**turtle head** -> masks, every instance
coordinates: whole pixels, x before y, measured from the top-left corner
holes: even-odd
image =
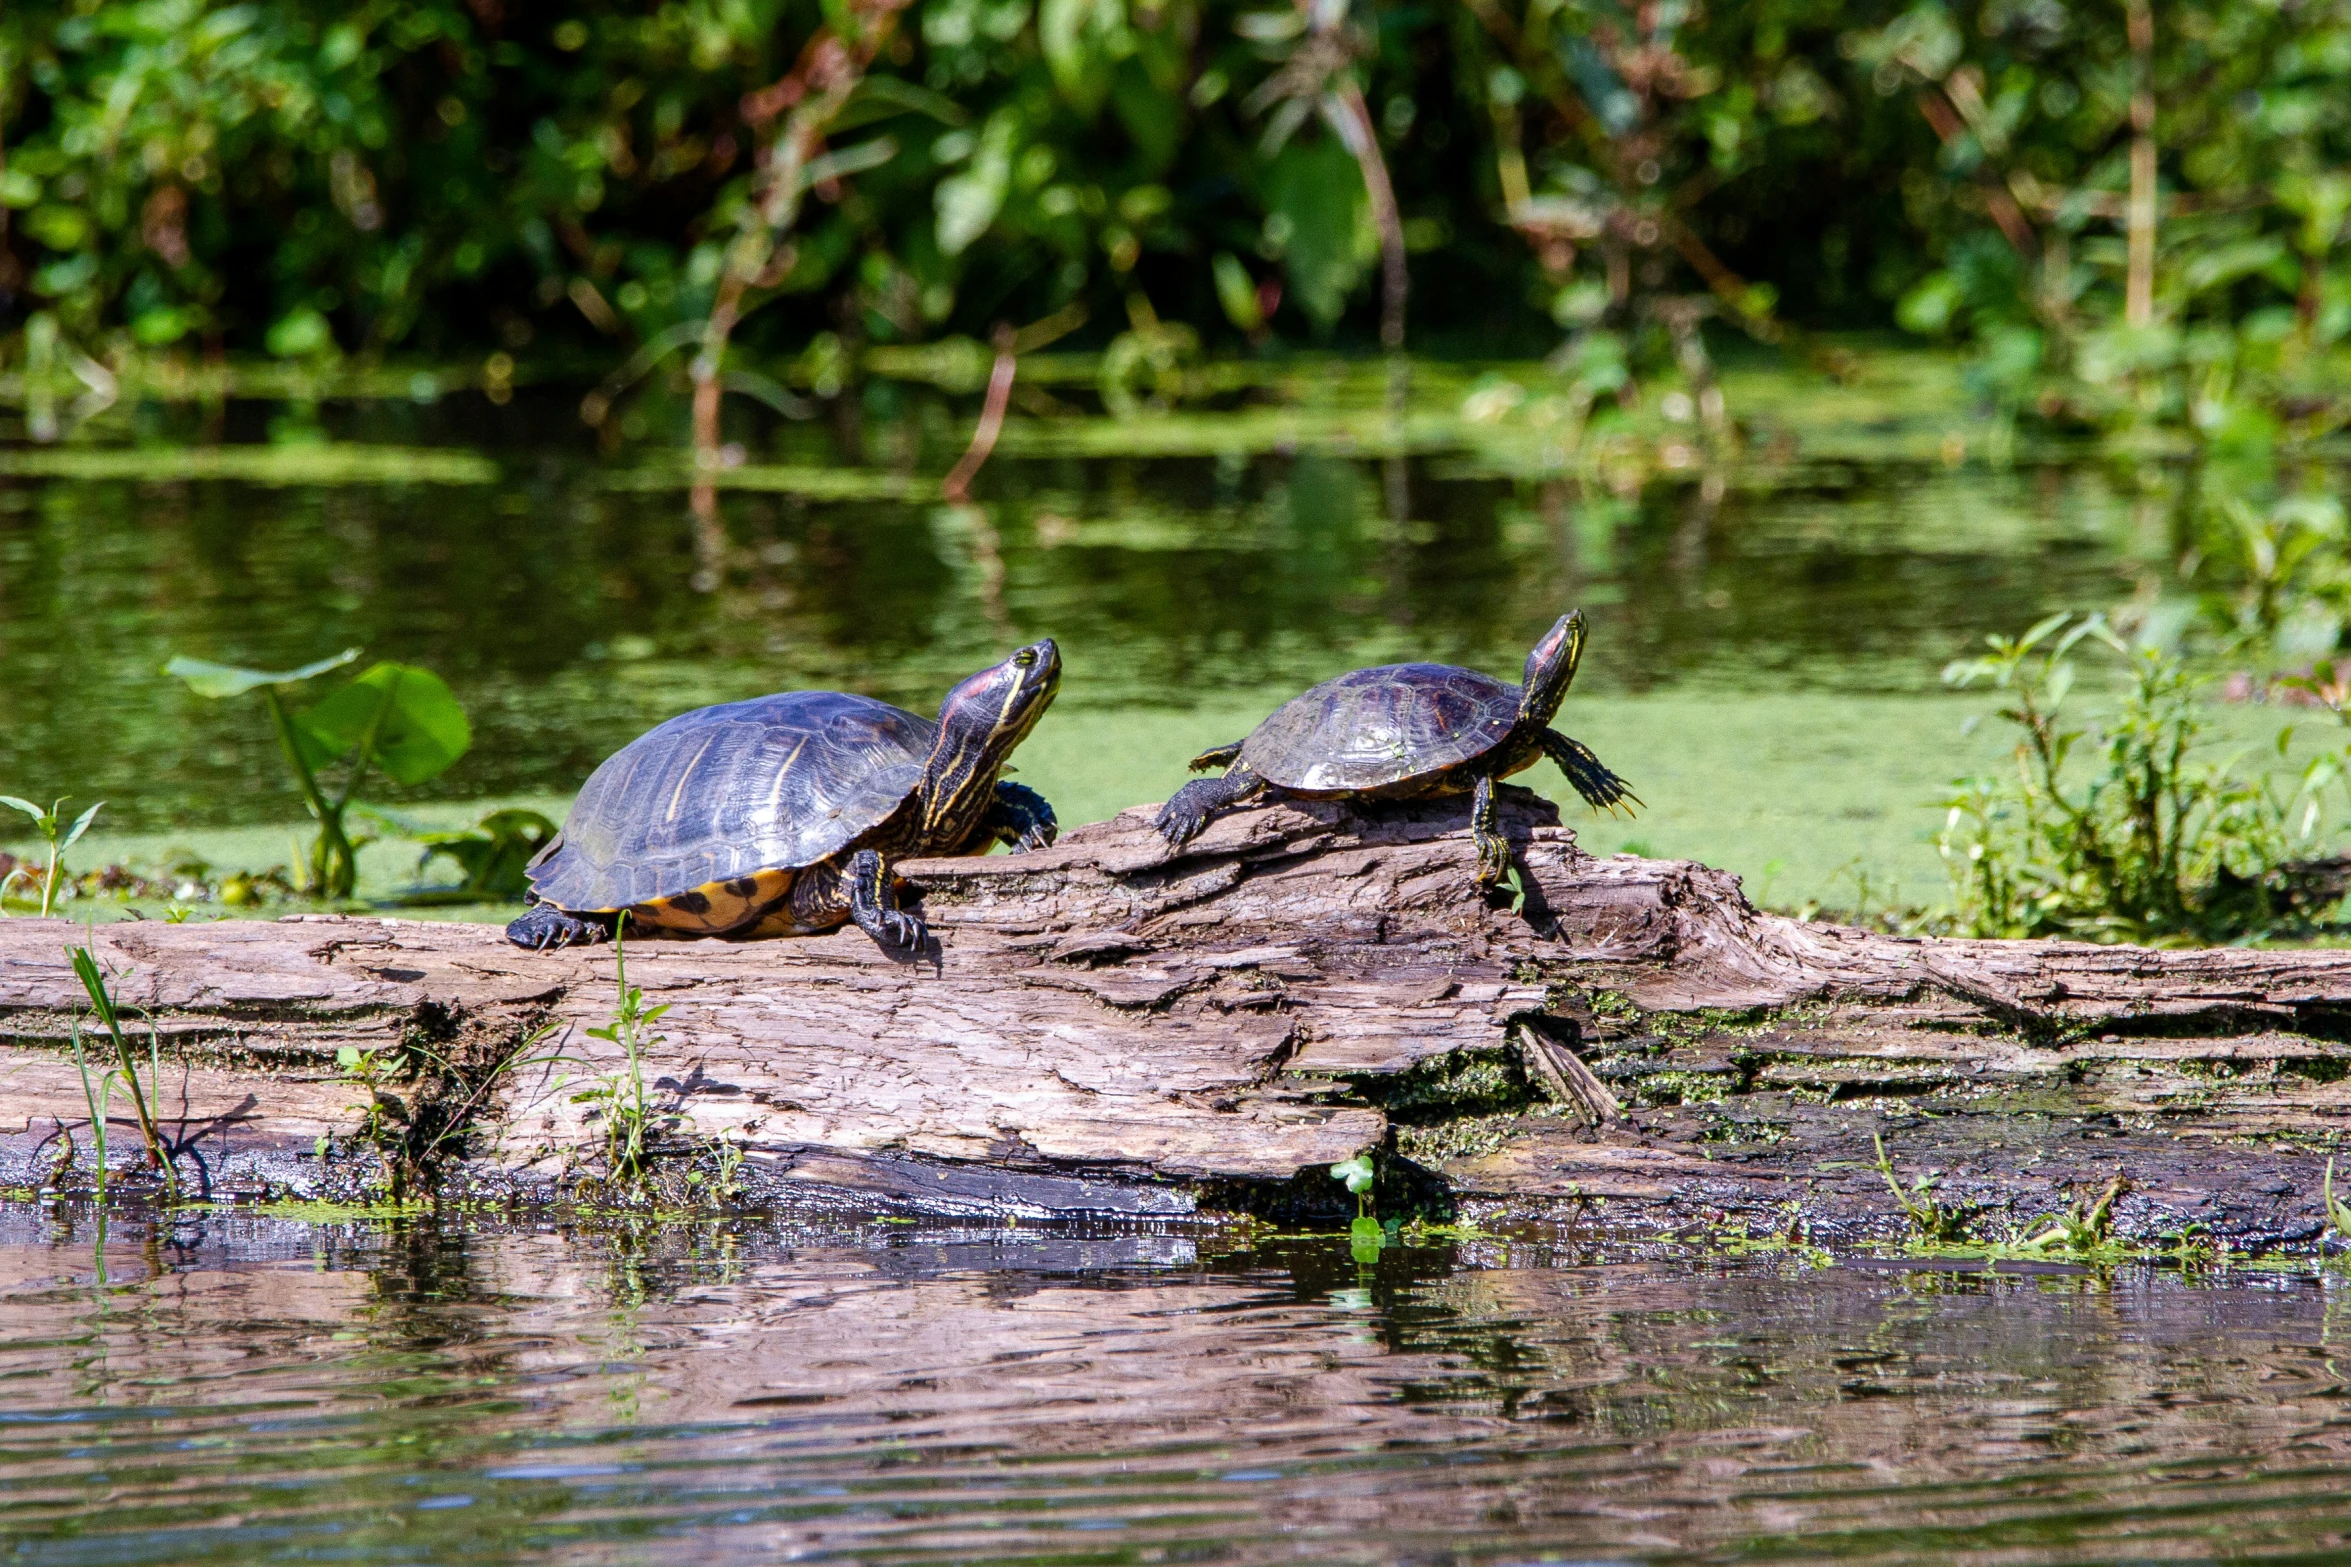
[[[1527,656],[1522,679],[1520,721],[1548,725],[1557,710],[1575,674],[1584,645],[1585,621],[1580,609],[1561,616]]]
[[[1056,644],[1049,637],[1019,649],[1002,662],[969,676],[949,692],[939,708],[937,736],[921,782],[926,838],[942,848],[949,837],[959,841],[992,801],[997,776],[1013,749],[1026,737],[1057,694],[1062,665]]]

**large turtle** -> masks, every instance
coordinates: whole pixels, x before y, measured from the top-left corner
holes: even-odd
[[[1161,809],[1155,825],[1171,847],[1180,847],[1219,814],[1264,792],[1303,798],[1400,798],[1468,792],[1473,796],[1470,818],[1481,888],[1497,885],[1509,871],[1509,847],[1495,823],[1494,783],[1548,755],[1587,802],[1602,810],[1639,798],[1583,744],[1548,727],[1577,669],[1586,632],[1582,613],[1578,610],[1561,617],[1528,655],[1520,687],[1466,668],[1413,662],[1357,670],[1315,686],[1281,706],[1243,740],[1209,750],[1192,760],[1192,769],[1225,765],[1223,777],[1190,781]]]
[[[853,921],[886,948],[919,948],[927,933],[920,918],[897,908],[892,862],[905,856],[981,854],[1000,841],[1024,849],[1051,844],[1057,831],[1054,813],[1040,794],[997,776],[1055,696],[1062,671],[1057,647],[1047,638],[962,681],[944,698],[936,723],[873,698],[830,692],[793,692],[700,709],[662,723],[603,762],[583,787],[560,834],[530,865],[535,906],[506,927],[510,941],[535,949],[606,939],[625,916],[632,934],[654,930],[738,938],[816,933]]]

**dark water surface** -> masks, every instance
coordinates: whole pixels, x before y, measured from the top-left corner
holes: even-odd
[[[30,1563],[959,1561],[1078,1562],[2337,1559],[2351,1533],[2351,1290],[2340,1275],[2237,1273],[2198,1282],[2151,1272],[1991,1277],[1763,1261],[1611,1260],[1561,1245],[1392,1247],[1369,1265],[1311,1238],[1240,1247],[1201,1236],[878,1231],[818,1238],[755,1226],[666,1228],[645,1239],[486,1220],[355,1225],[219,1215],[153,1228],[20,1205],[0,1207],[0,1559]]]

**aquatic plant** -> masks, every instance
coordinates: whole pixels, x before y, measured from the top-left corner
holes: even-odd
[[[107,1124],[115,1078],[115,1070],[107,1067],[93,1077],[84,1046],[83,1032],[78,1016],[72,1026],[71,1039],[78,1075],[83,1086],[94,1146],[96,1195],[101,1204],[105,1198],[109,1173],[107,1141]]]
[[[106,802],[95,803],[61,831],[62,807],[71,796],[59,798],[45,811],[31,801],[12,796],[0,796],[0,803],[26,815],[49,845],[46,869],[37,875],[16,864],[0,880],[0,911],[4,911],[8,889],[22,879],[39,889],[39,913],[43,918],[50,916],[65,871],[62,856],[84,835]]]
[[[2020,730],[2013,777],[1975,777],[1955,784],[1937,844],[1951,878],[1958,930],[1988,936],[2074,935],[2103,940],[2226,940],[2308,921],[2328,911],[2302,905],[2287,867],[2314,841],[2322,816],[2223,762],[2205,761],[2199,746],[2205,725],[2193,698],[2200,684],[2176,655],[2124,643],[2101,616],[2057,614],[2016,638],[1992,636],[1990,656],[1950,664],[1944,679],[1957,688],[1987,683],[2007,698],[1997,715]],[[2070,655],[2080,646],[2103,648],[2120,658],[2127,683],[2115,714],[2093,725],[2068,724],[2064,710],[2077,678]]]
[[[424,874],[436,859],[446,858],[457,866],[463,878],[455,887],[418,889],[389,900],[400,904],[465,903],[520,900],[528,891],[527,865],[557,835],[557,825],[540,811],[510,806],[489,812],[472,826],[458,829],[429,829],[413,825],[388,812],[370,809],[368,816],[424,847],[417,873]]]
[[[1969,1226],[1974,1209],[1945,1203],[1935,1196],[1941,1185],[1940,1177],[1930,1173],[1918,1175],[1906,1189],[1897,1177],[1879,1133],[1872,1133],[1877,1169],[1887,1185],[1917,1241],[1930,1246],[1964,1245],[1969,1239]]]
[[[293,670],[267,673],[180,655],[171,658],[163,672],[180,678],[198,695],[215,701],[259,691],[303,801],[319,830],[303,860],[302,892],[334,901],[351,897],[357,881],[357,848],[345,824],[357,789],[372,768],[399,785],[413,786],[441,774],[471,747],[471,729],[462,707],[439,676],[416,666],[381,661],[335,692],[298,713],[286,707],[286,690],[349,664],[360,656],[356,648]],[[341,782],[331,795],[320,779],[323,769],[340,766]]]
[[[623,1065],[600,1076],[571,1098],[571,1103],[587,1105],[600,1117],[605,1135],[606,1170],[611,1181],[624,1187],[641,1184],[648,1172],[650,1143],[656,1131],[656,1116],[646,1091],[643,1052],[664,1038],[646,1031],[670,1009],[668,1004],[646,1007],[641,989],[627,983],[625,964],[625,919],[614,936],[616,1002],[607,1025],[587,1030],[589,1036],[618,1046],[623,1053]]]
[[[149,1020],[149,1082],[147,1091],[142,1091],[132,1050],[122,1027],[118,1005],[89,946],[69,948],[70,960],[98,1018],[114,1047],[116,1066],[110,1069],[127,1090],[135,1112],[150,1167],[158,1172],[165,1186],[167,1200],[178,1201],[178,1174],[170,1147],[160,1132],[151,1110],[160,1085],[159,1039],[153,1023]]]
[[[1330,1171],[1331,1177],[1344,1183],[1347,1191],[1357,1199],[1359,1215],[1368,1211],[1368,1196],[1376,1183],[1376,1168],[1368,1151],[1332,1165]]]
[[[2059,1248],[2076,1255],[2091,1255],[2112,1247],[2112,1211],[2114,1203],[2132,1189],[2129,1179],[2118,1169],[2095,1197],[2079,1201],[2063,1215],[2044,1215],[2024,1227],[2030,1231],[2035,1223],[2046,1227],[2012,1242],[2012,1247],[2024,1250],[2047,1250]]]
[[[437,1050],[413,1034],[395,1046],[374,1048],[340,1046],[336,1053],[338,1080],[359,1094],[349,1108],[356,1118],[347,1139],[375,1153],[390,1200],[401,1203],[413,1188],[435,1198],[446,1155],[455,1151],[473,1124],[474,1116],[500,1082],[521,1069],[555,1063],[556,1055],[534,1055],[532,1049],[561,1025],[548,1022],[495,1051]],[[329,1133],[318,1138],[313,1150],[322,1160],[331,1154],[336,1137]]]
[[[350,1107],[359,1116],[352,1137],[378,1154],[387,1189],[395,1202],[402,1198],[408,1162],[402,1155],[410,1118],[406,1106],[386,1088],[399,1074],[398,1052],[345,1045],[337,1048],[336,1060],[340,1081],[361,1091],[362,1099]],[[332,1139],[322,1134],[316,1151],[324,1158]]]
[[[2346,1203],[2334,1194],[2334,1160],[2330,1158],[2325,1172],[2322,1195],[2322,1204],[2327,1221],[2339,1239],[2351,1244],[2351,1203]]]
[[[1330,1166],[1331,1178],[1343,1182],[1349,1194],[1357,1198],[1358,1210],[1348,1229],[1351,1255],[1359,1263],[1376,1262],[1381,1252],[1394,1236],[1395,1220],[1385,1225],[1371,1210],[1370,1196],[1376,1184],[1377,1172],[1372,1152],[1367,1151]]]

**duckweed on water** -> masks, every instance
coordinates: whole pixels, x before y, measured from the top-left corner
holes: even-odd
[[[405,448],[356,443],[298,444],[278,445],[172,445],[124,448],[79,446],[0,449],[0,477],[94,481],[129,480],[142,482],[233,481],[264,486],[442,485],[485,486],[498,483],[500,468],[486,456],[443,448]]]

